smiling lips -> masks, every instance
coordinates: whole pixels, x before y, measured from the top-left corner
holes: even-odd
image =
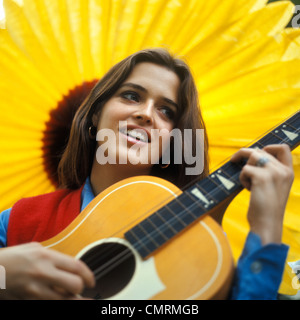
[[[130,128],[126,127],[120,129],[120,132],[128,137],[132,142],[140,142],[147,143],[151,142],[150,136],[147,131],[141,128]],[[133,138],[133,141],[132,140]]]

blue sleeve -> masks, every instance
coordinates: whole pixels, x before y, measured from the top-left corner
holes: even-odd
[[[11,210],[12,209],[8,209],[4,211],[0,214],[0,248],[2,247],[6,247],[7,231],[8,223]]]
[[[237,264],[230,300],[276,300],[279,287],[281,282],[289,247],[284,244],[274,244],[262,245],[260,237],[254,233],[250,232],[247,237],[243,252]]]

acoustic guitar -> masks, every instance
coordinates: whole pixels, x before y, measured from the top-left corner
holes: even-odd
[[[45,246],[76,257],[84,261],[95,274],[97,285],[92,289],[86,289],[81,295],[97,299],[117,299],[122,300],[145,299],[224,299],[228,293],[234,270],[234,265],[229,244],[221,227],[210,215],[217,211],[239,193],[243,188],[239,180],[239,175],[244,163],[235,164],[229,161],[203,179],[182,191],[169,182],[156,177],[142,176],[126,179],[112,186],[97,196],[66,229],[56,236],[44,242]],[[298,112],[251,145],[252,148],[261,148],[267,145],[287,143],[292,150],[300,144],[300,112]]]

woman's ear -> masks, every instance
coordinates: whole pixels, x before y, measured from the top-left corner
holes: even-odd
[[[92,119],[93,127],[94,125],[97,129],[98,123],[98,113],[94,114],[93,113]]]
[[[102,108],[104,104],[103,102],[99,105],[98,105],[92,116],[92,122],[93,126],[98,127],[98,123],[99,123],[102,111]]]
[[[98,125],[99,117],[100,112],[95,113],[97,114],[93,114],[92,119],[92,121],[93,127],[94,125],[97,129]]]

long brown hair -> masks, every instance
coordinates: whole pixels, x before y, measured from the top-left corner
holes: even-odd
[[[169,180],[180,188],[183,188],[196,179],[200,179],[204,177],[208,174],[208,140],[203,119],[200,111],[197,90],[190,70],[188,66],[183,60],[172,56],[167,50],[160,48],[155,48],[139,51],[129,56],[111,68],[98,82],[77,111],[73,120],[68,143],[59,164],[58,169],[59,184],[61,188],[67,188],[74,189],[79,188],[90,174],[97,144],[95,140],[91,140],[89,134],[89,127],[93,126],[92,119],[93,115],[101,112],[101,110],[106,101],[110,99],[128,77],[137,64],[143,62],[150,62],[164,67],[176,73],[180,80],[180,86],[178,94],[179,116],[174,127],[179,129],[183,132],[184,129],[192,129],[193,135],[193,140],[188,145],[183,145],[182,154],[185,148],[191,148],[194,156],[196,151],[196,146],[197,140],[195,136],[196,129],[204,129],[204,171],[198,176],[186,175],[185,170],[189,165],[185,163],[183,158],[183,164],[175,164],[171,162],[168,168],[163,169],[158,165],[153,166],[151,174]]]

